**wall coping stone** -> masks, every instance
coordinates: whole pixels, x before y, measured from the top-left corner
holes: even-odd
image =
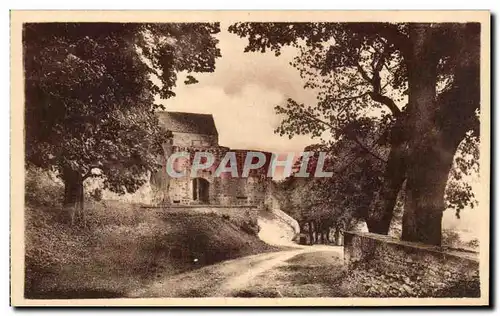
[[[142,208],[153,209],[181,209],[192,208],[190,209],[202,208],[206,209],[207,208],[256,208],[258,207],[255,205],[230,205],[208,204],[189,204],[185,205],[181,204],[182,205],[143,205],[139,206]]]
[[[423,244],[423,243],[404,241],[390,236],[366,232],[346,231],[345,230],[344,235],[347,239],[349,235],[362,237],[386,243],[395,245],[399,245],[435,253],[464,259],[468,259],[474,261],[479,262],[479,253],[477,252],[461,249],[457,249],[432,245]]]

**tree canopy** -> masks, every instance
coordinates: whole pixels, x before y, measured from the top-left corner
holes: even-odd
[[[144,183],[147,171],[157,168],[156,156],[162,153],[162,145],[170,135],[159,127],[155,111],[162,106],[154,104],[155,95],[165,99],[175,96],[173,91],[179,72],[186,75],[185,84],[197,83],[193,73],[214,71],[216,58],[221,56],[214,35],[220,31],[218,23],[29,23],[24,25],[23,34],[25,89],[26,162],[56,172],[66,183],[65,202],[74,202],[83,181],[88,177],[98,175],[103,177],[106,188],[119,193],[133,192]]]
[[[405,186],[406,196],[405,206],[406,222],[403,238],[437,244],[440,240],[441,215],[445,208],[445,189],[451,169],[453,183],[448,186],[446,194],[449,203],[459,209],[474,202],[470,185],[457,180],[477,165],[476,150],[478,139],[479,79],[479,24],[475,23],[305,23],[258,23],[246,22],[231,25],[228,31],[248,39],[247,52],[265,52],[270,49],[278,56],[285,45],[298,48],[298,54],[291,64],[298,69],[307,89],[314,89],[318,95],[316,104],[305,104],[289,99],[285,105],[278,105],[275,110],[285,117],[276,132],[290,137],[301,134],[308,134],[317,137],[328,134],[330,144],[346,137],[352,139],[368,153],[376,154],[375,146],[387,146],[391,149],[381,158],[386,161],[383,181],[371,204],[367,224],[372,232],[388,233],[397,197],[406,180],[410,184]],[[377,141],[368,147],[360,136],[368,120],[378,131]],[[465,154],[456,159],[452,169],[453,158],[459,146]]]

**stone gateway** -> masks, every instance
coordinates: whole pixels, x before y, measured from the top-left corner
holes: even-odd
[[[209,114],[188,113],[180,112],[158,112],[160,124],[166,129],[172,132],[172,137],[168,143],[164,144],[164,156],[160,158],[163,169],[151,175],[151,187],[153,194],[151,203],[156,205],[175,204],[183,205],[202,204],[225,205],[250,205],[263,206],[265,202],[267,193],[270,188],[270,178],[267,178],[267,172],[272,154],[268,152],[262,152],[266,157],[266,163],[260,168],[250,170],[248,177],[235,177],[228,172],[215,176],[216,168],[229,151],[235,153],[238,166],[237,170],[241,172],[246,155],[255,150],[241,149],[232,149],[219,145],[218,133],[213,116]],[[211,167],[191,173],[191,165],[195,152],[210,152],[215,158],[215,162]],[[185,175],[181,177],[170,177],[166,169],[166,163],[169,156],[177,152],[189,152],[190,158],[176,160],[176,168],[183,171]]]

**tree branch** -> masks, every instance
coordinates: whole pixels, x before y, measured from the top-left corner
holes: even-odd
[[[374,146],[370,149],[365,146],[357,137],[354,137],[354,141],[365,151],[372,156],[381,161],[385,163],[387,163],[387,161],[371,151],[375,146]]]
[[[309,119],[316,122],[326,126],[330,128],[330,129],[334,129],[336,128],[332,125],[322,120],[307,112],[304,112],[304,114],[306,114]]]
[[[103,175],[101,174],[93,174],[92,171],[94,169],[101,169],[101,167],[95,166],[91,166],[89,170],[82,178],[83,181],[90,177],[100,177]]]
[[[365,96],[370,94],[370,92],[366,92],[359,95],[347,97],[337,98],[328,98],[327,101],[332,102],[338,102],[347,101],[355,99],[364,97]]]
[[[359,140],[357,137],[353,137],[355,142],[365,151],[372,156],[381,161],[385,163],[387,163],[388,162],[376,154],[372,152],[372,149],[376,146],[372,146],[372,148],[368,148],[363,144]],[[304,112],[310,120],[311,120],[326,126],[333,130],[336,128],[332,125],[316,117],[310,113],[306,112]],[[355,157],[351,163],[349,163],[349,165],[357,159],[359,157]],[[346,168],[348,167],[347,165]]]
[[[401,113],[401,110],[400,110],[392,99],[380,93],[376,92],[371,92],[369,94],[373,101],[375,101],[381,103],[385,105],[390,109],[394,116],[398,117]]]
[[[410,41],[408,37],[398,30],[395,25],[389,25],[380,29],[380,34],[396,47],[396,48],[400,50],[401,54],[405,57],[407,57],[409,52],[410,46]]]
[[[359,64],[359,61],[356,66],[358,71],[359,71],[363,79],[370,83],[372,83],[372,78],[369,77],[366,71],[362,68],[361,64]]]
[[[378,61],[373,67],[373,77],[371,78],[358,62],[356,66],[362,77],[372,85],[373,91],[368,93],[372,99],[372,100],[383,104],[387,106],[393,114],[394,116],[398,116],[402,113],[393,100],[388,97],[381,94],[381,83],[380,72],[382,68],[385,63],[385,56],[390,50],[386,49]]]
[[[341,168],[335,171],[334,172],[334,173],[338,174],[342,173],[354,163],[357,159],[361,157],[362,156],[358,154],[354,156],[354,158]],[[374,144],[377,144],[379,141],[384,135],[387,130],[385,130],[385,131],[381,133],[379,137],[375,140]]]

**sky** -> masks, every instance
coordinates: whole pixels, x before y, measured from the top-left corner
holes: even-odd
[[[227,31],[228,25],[221,24],[221,32],[217,36],[220,41],[219,45],[222,57],[217,59],[215,72],[206,74],[194,74],[199,83],[191,85],[183,85],[184,76],[179,76],[179,83],[175,91],[176,97],[166,100],[158,100],[165,105],[167,111],[177,111],[213,114],[219,134],[219,144],[234,149],[249,149],[262,150],[280,153],[285,152],[299,152],[306,146],[314,142],[307,136],[295,137],[291,139],[274,134],[274,129],[279,125],[281,118],[274,112],[274,106],[281,104],[289,97],[301,102],[314,102],[316,96],[313,92],[303,89],[303,82],[298,73],[289,63],[295,55],[294,48],[287,48],[281,56],[277,57],[272,53],[243,53],[247,41]]]

